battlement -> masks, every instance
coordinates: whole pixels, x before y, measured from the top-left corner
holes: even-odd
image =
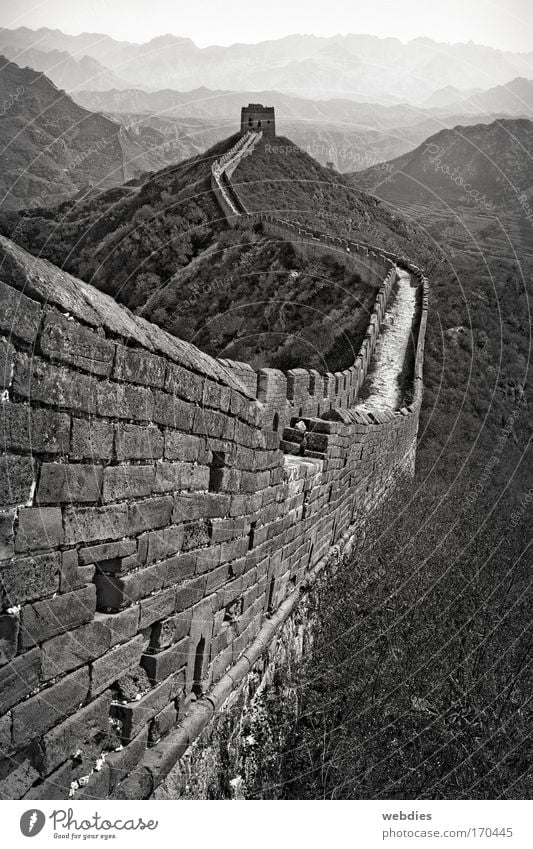
[[[248,107],[242,107],[241,114],[241,133],[245,133],[251,130],[256,131],[262,131],[265,136],[270,137],[275,137],[275,112],[274,107],[263,106],[262,104],[248,104]]]

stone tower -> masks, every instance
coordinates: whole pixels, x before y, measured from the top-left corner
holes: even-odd
[[[266,107],[261,104],[250,104],[246,107],[242,107],[241,114],[241,133],[247,132],[248,130],[263,131],[264,136],[274,137],[276,135],[275,130],[275,120],[274,107]]]

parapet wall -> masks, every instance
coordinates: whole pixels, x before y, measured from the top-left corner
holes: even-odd
[[[351,408],[367,363],[331,377],[303,370],[255,372],[216,360],[132,314],[98,291],[0,237],[0,353],[2,445],[0,484],[0,751],[0,794],[7,799],[148,798],[272,643],[309,582],[327,562],[330,550],[362,530],[367,515],[386,495],[401,475],[412,474],[422,388],[422,365],[427,296],[425,280],[415,362],[414,403],[396,412],[368,415]],[[291,427],[293,416],[304,420],[307,432]],[[369,331],[375,341],[378,319]]]

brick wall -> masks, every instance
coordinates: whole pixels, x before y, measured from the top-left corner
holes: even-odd
[[[5,798],[148,797],[274,640],[313,575],[326,564],[331,548],[362,530],[367,512],[385,496],[400,474],[412,471],[421,397],[425,299],[418,333],[414,404],[397,412],[370,417],[350,409],[359,380],[350,372],[329,376],[297,369],[289,373],[226,366],[118,306],[112,299],[2,238],[0,242],[0,371],[1,377],[0,570],[1,584],[0,647],[0,794]],[[319,417],[318,398],[328,400],[327,420]],[[307,424],[305,435],[292,426],[296,416]]]

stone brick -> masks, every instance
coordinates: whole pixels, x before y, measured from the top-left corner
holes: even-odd
[[[83,574],[80,570],[78,564],[78,552],[74,549],[62,552],[61,561],[60,592],[66,593],[84,585],[86,582]]]
[[[165,561],[166,571],[165,584],[171,585],[179,583],[193,576],[196,570],[196,557],[194,553],[182,554],[169,558]]]
[[[98,502],[101,496],[103,476],[103,469],[99,466],[80,464],[43,463],[41,470],[37,492],[37,498],[40,504],[55,503],[71,503],[76,504],[86,502]]]
[[[195,465],[192,470],[189,486],[192,491],[204,491],[209,488],[210,478],[210,468],[206,466]]]
[[[3,390],[8,387],[11,381],[14,359],[14,346],[6,339],[0,336],[0,390]]]
[[[187,490],[191,488],[191,481],[195,467],[188,463],[182,462],[169,463],[165,462],[156,464],[155,475],[154,492],[166,492],[183,490]]]
[[[86,741],[107,728],[111,698],[111,693],[103,693],[102,695],[48,732],[42,739],[38,761],[39,772],[44,775],[48,774],[65,760],[76,752],[82,742]]]
[[[166,361],[160,357],[152,355],[143,350],[135,350],[118,344],[116,351],[116,357],[113,372],[114,379],[153,387],[163,387],[165,382],[166,366]]]
[[[160,430],[155,426],[142,427],[138,425],[121,423],[116,426],[116,435],[115,452],[118,461],[124,460],[159,459],[163,457],[164,437]]]
[[[167,678],[171,674],[180,670],[186,665],[188,656],[189,646],[189,638],[187,635],[178,642],[167,649],[159,651],[155,654],[143,654],[141,661],[141,665],[145,670],[150,680],[153,685],[159,683]]]
[[[147,726],[153,717],[171,702],[183,690],[184,680],[184,673],[176,673],[155,687],[138,701],[125,705],[113,705],[112,712],[122,723],[122,740],[125,745],[139,733],[143,726]]]
[[[225,562],[224,564],[210,572],[207,575],[206,593],[208,594],[220,588],[228,580],[229,574],[228,566]]]
[[[149,734],[149,744],[154,745],[177,724],[177,711],[174,703],[171,703],[154,717],[150,725]]]
[[[85,667],[69,675],[13,708],[12,713],[13,722],[12,731],[14,745],[19,748],[24,746],[34,738],[38,737],[76,711],[87,697],[89,690],[89,670]]]
[[[2,610],[24,602],[51,595],[59,590],[61,571],[61,558],[59,553],[33,555],[29,557],[18,557],[0,564],[1,587],[0,592]]]
[[[20,292],[0,281],[0,329],[9,337],[14,336],[32,344],[36,337],[39,328],[41,308],[37,302],[27,297]]]
[[[34,403],[38,401],[54,408],[89,413],[93,411],[94,403],[92,391],[94,387],[94,378],[73,371],[67,368],[48,363],[36,357],[32,357],[22,354],[18,354],[16,359],[12,387],[14,393],[29,399]]]
[[[118,609],[131,604],[162,588],[165,581],[166,571],[166,565],[160,563],[155,565],[140,569],[133,573],[121,576],[117,575],[109,575],[97,572],[94,578],[97,590],[97,605],[99,610]]]
[[[106,761],[109,767],[110,773],[110,789],[113,790],[117,785],[140,761],[145,751],[148,744],[148,726],[145,726],[138,735],[129,741],[128,745],[124,747],[121,751],[108,754]]]
[[[5,450],[17,451],[21,450],[36,453],[49,454],[68,453],[70,434],[70,416],[65,413],[43,408],[36,408],[32,409],[29,405],[6,402],[2,406],[2,416],[0,422],[0,446]]]
[[[6,759],[0,763],[0,798],[5,799],[18,799],[26,793],[39,776],[31,761],[24,754],[20,754],[12,758]]]
[[[113,455],[114,433],[114,424],[92,418],[88,419],[73,418],[72,423],[72,431],[70,449],[70,460],[90,459],[95,460],[110,460]]]
[[[14,524],[16,515],[15,511],[9,511],[7,512],[0,512],[0,560],[8,559],[14,555]]]
[[[29,694],[39,682],[39,678],[41,667],[41,652],[36,648],[15,658],[7,665],[0,669],[0,713],[3,714]]]
[[[154,468],[150,466],[114,466],[104,469],[104,477],[103,500],[107,502],[150,495],[154,484]]]
[[[169,392],[194,403],[201,403],[203,392],[204,379],[180,366],[168,363],[165,389]]]
[[[42,654],[42,676],[45,681],[75,669],[103,655],[111,647],[111,636],[109,628],[103,622],[95,620],[74,630],[54,637],[43,644],[41,648]]]
[[[115,613],[107,613],[97,612],[95,616],[95,622],[99,623],[100,627],[104,628],[108,631],[110,646],[111,648],[130,639],[136,635],[139,629],[139,620],[140,610],[139,606],[134,606]]]
[[[189,634],[190,627],[192,616],[192,609],[188,610],[165,619],[157,623],[152,629],[150,640],[150,649],[164,649],[176,643]]]
[[[139,627],[141,630],[151,625],[169,614],[174,612],[175,606],[176,592],[174,587],[170,587],[162,590],[147,598],[140,601],[140,614]]]
[[[154,404],[153,421],[162,425],[186,431],[190,431],[194,415],[194,407],[186,402],[174,396],[156,390],[154,393]]]
[[[137,421],[144,421],[149,422],[153,420],[154,400],[151,390],[144,387],[106,381],[100,381],[96,387],[96,406],[99,415],[109,417]]]
[[[93,618],[96,608],[96,590],[93,584],[70,592],[58,595],[53,598],[24,605],[21,612],[20,635],[20,644],[23,650],[33,645],[47,640],[56,635],[90,622]]]
[[[0,666],[10,662],[14,658],[17,653],[20,620],[18,615],[12,614],[0,614]]]
[[[190,607],[203,598],[206,584],[206,577],[202,576],[186,583],[184,586],[177,588],[176,595],[176,612],[180,612]]]
[[[207,446],[206,440],[189,434],[176,432],[168,429],[165,433],[165,440],[164,455],[167,460],[178,460],[186,462],[200,462],[205,464],[210,462],[210,452]]]
[[[0,508],[28,503],[32,495],[35,476],[34,462],[32,457],[3,454],[0,458]]]
[[[110,771],[107,762],[98,769],[93,770],[86,783],[84,783],[76,790],[71,798],[76,801],[81,800],[98,800],[105,799],[109,796],[110,782]]]
[[[91,684],[90,688],[91,698],[97,695],[116,681],[129,670],[138,667],[145,642],[141,634],[129,642],[115,647],[91,664]]]
[[[65,545],[71,545],[81,542],[88,542],[118,539],[128,535],[130,527],[127,504],[119,504],[100,508],[95,507],[83,508],[71,508],[64,513]]]
[[[170,497],[158,497],[130,504],[128,508],[128,530],[129,534],[136,534],[144,531],[162,527],[170,524],[170,520],[173,509],[173,499]]]
[[[23,553],[38,550],[54,549],[60,546],[63,540],[63,531],[61,510],[57,508],[41,508],[21,508],[18,513],[18,524],[15,541],[15,553]]]
[[[109,376],[113,365],[115,345],[90,330],[54,311],[50,311],[46,314],[40,338],[40,346],[43,353],[53,360],[59,360],[91,373],[101,376]]]
[[[207,523],[198,520],[197,522],[185,523],[184,528],[183,549],[186,551],[206,545],[209,543],[209,532]]]
[[[79,549],[79,560],[80,564],[85,565],[115,558],[124,558],[136,552],[137,544],[136,540],[121,540],[116,542],[106,543]]]
[[[69,798],[70,788],[72,780],[72,763],[69,759],[43,780],[33,785],[27,793],[23,797],[24,799],[45,800],[65,800]]]
[[[177,553],[181,550],[183,544],[184,530],[183,525],[173,526],[150,532],[139,538],[139,560],[144,563],[149,564],[168,557]]]
[[[13,749],[12,740],[12,719],[10,714],[6,714],[0,718],[0,758],[3,758],[12,753]]]

